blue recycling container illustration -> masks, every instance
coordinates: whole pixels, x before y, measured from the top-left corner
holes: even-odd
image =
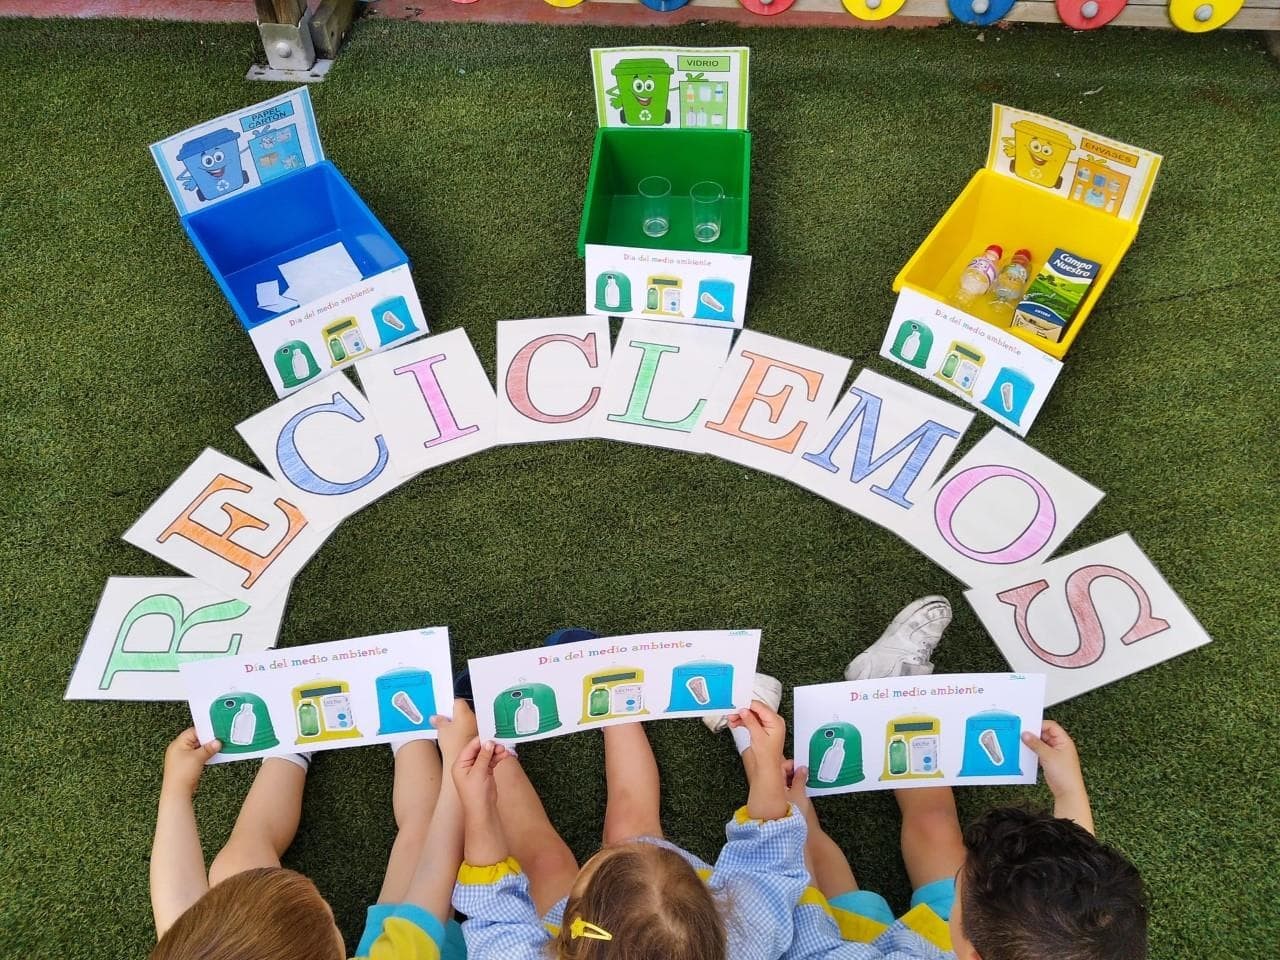
[[[692,711],[732,710],[733,706],[733,667],[730,663],[708,660],[697,660],[673,667],[670,704],[667,712]]]
[[[1004,711],[994,710],[979,713],[969,717],[966,722],[962,766],[958,776],[969,777],[996,776],[1020,776],[1020,749],[1021,719],[1016,715]]]
[[[248,182],[248,174],[243,168],[240,155],[239,134],[233,130],[224,128],[203,135],[185,143],[179,150],[177,158],[185,166],[186,174],[180,176],[186,189],[194,189],[201,200],[215,199],[238,190]]]
[[[1002,366],[981,404],[993,411],[997,416],[1018,425],[1036,386],[1029,378],[1018,370]]]
[[[409,304],[404,296],[395,296],[379,302],[371,310],[380,341],[380,346],[386,346],[398,340],[416,333],[418,329],[413,319]]]
[[[379,713],[379,735],[416,732],[431,728],[430,718],[437,712],[431,672],[420,669],[408,668],[388,672],[378,677],[375,682]]]

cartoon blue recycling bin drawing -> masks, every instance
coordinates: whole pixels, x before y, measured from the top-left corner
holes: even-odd
[[[239,135],[234,130],[223,128],[203,135],[187,142],[180,148],[176,158],[185,166],[186,173],[178,176],[186,190],[194,190],[200,200],[211,200],[232,193],[248,183],[249,177],[240,160]]]

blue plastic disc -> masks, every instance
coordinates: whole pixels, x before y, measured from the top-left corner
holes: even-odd
[[[647,7],[658,12],[669,12],[681,8],[687,4],[690,0],[640,0]]]
[[[948,0],[948,8],[955,19],[971,25],[984,26],[997,22],[1007,16],[1014,4],[1015,0]]]

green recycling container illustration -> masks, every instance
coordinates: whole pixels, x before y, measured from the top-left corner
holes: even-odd
[[[596,309],[610,311],[620,314],[630,313],[632,307],[630,279],[623,273],[612,271],[606,271],[597,276],[596,289]]]
[[[906,364],[922,370],[926,369],[933,343],[933,333],[927,325],[915,320],[907,320],[901,324],[890,348],[890,353]]]
[[[662,126],[669,122],[671,116],[668,104],[671,80],[674,69],[662,58],[638,58],[619,61],[611,70],[617,85],[608,91],[611,106],[619,109],[622,122],[630,126]]]
[[[549,732],[561,726],[554,690],[549,685],[538,683],[527,683],[504,690],[495,698],[494,705],[495,730],[498,737],[507,739]]]
[[[222,742],[221,753],[249,753],[269,749],[279,745],[266,704],[259,696],[249,693],[232,692],[218,697],[210,706],[210,718],[214,736]]]
[[[859,730],[852,724],[840,721],[827,724],[818,728],[810,738],[808,759],[809,767],[807,786],[811,788],[831,788],[851,785],[861,782],[864,778],[862,758],[862,739]]]
[[[320,369],[308,345],[301,340],[291,340],[279,347],[275,353],[275,365],[285,388],[290,389],[301,385],[319,374]]]

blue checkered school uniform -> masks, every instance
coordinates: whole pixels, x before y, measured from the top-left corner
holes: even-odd
[[[726,826],[727,842],[714,866],[664,840],[640,837],[640,841],[665,847],[680,854],[727,905],[725,920],[729,956],[736,960],[779,960],[791,943],[796,905],[809,880],[802,857],[807,830],[803,818],[793,806],[786,817],[765,822],[748,818],[744,807]],[[454,907],[469,918],[462,926],[469,960],[546,960],[546,946],[564,920],[565,900],[555,905],[545,918],[539,917],[531,899],[527,877],[512,857],[502,863],[480,868],[463,863],[454,895]]]
[[[955,954],[949,950],[950,938],[945,921],[925,905],[918,906],[891,924],[887,925],[831,907],[823,896],[814,888],[807,888],[795,910],[793,940],[783,960],[955,960]]]

